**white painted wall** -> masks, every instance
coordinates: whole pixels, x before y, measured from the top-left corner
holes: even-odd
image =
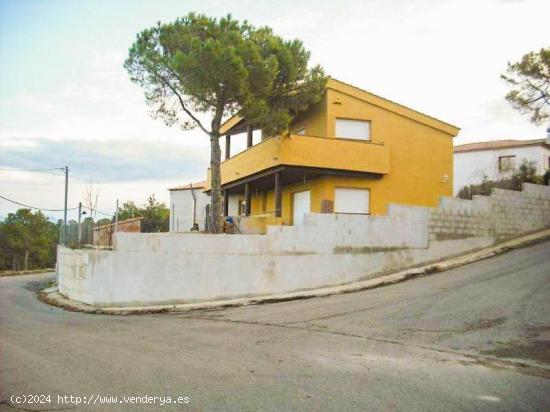
[[[455,196],[465,186],[472,184],[478,184],[482,182],[485,175],[490,180],[495,180],[506,175],[499,173],[498,160],[500,156],[516,155],[516,163],[519,167],[523,159],[536,162],[539,175],[543,174],[548,167],[550,154],[550,149],[540,146],[525,146],[527,147],[508,148],[454,153],[454,176],[453,191]]]
[[[191,189],[187,189],[183,190],[170,190],[170,232],[186,232],[190,231],[193,225],[193,195]],[[199,226],[199,230],[204,230],[204,227],[206,215],[206,205],[210,203],[210,197],[201,190],[203,189],[192,189],[196,197],[196,221]]]
[[[198,301],[277,293],[341,284],[376,277],[389,272],[461,254],[491,245],[496,241],[550,226],[550,186],[524,185],[524,192],[496,191],[492,197],[477,197],[471,201],[445,197],[438,208],[390,205],[388,216],[307,214],[303,226],[269,226],[266,235],[221,235],[170,233],[115,233],[113,251],[58,249],[58,282],[60,293],[73,299],[97,306],[126,306]]]

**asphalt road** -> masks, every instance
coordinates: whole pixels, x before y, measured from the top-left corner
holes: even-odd
[[[37,301],[35,291],[54,276],[33,275],[0,279],[0,410],[113,410],[96,397],[117,396],[117,410],[137,410],[460,410],[550,410],[550,241],[445,272],[382,288],[331,297],[205,312],[127,316],[90,315],[65,311]],[[170,405],[125,404],[124,396],[149,396],[189,397],[189,403]],[[50,394],[49,404],[15,404],[13,395]],[[58,403],[58,395],[72,395],[97,405]]]

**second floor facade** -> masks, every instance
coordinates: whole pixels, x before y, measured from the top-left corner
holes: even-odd
[[[246,120],[234,115],[222,125],[222,151],[225,159],[221,164],[222,185],[230,185],[269,169],[284,165],[300,166],[310,168],[328,169],[385,175],[409,168],[411,164],[421,164],[426,167],[423,157],[429,152],[434,166],[441,171],[452,188],[452,138],[457,135],[459,129],[451,125],[396,103],[337,80],[329,78],[323,98],[319,102],[297,116],[291,124],[288,131],[277,136],[266,136],[246,124]],[[241,148],[246,140],[246,149],[232,156],[232,146],[240,142]],[[437,165],[438,161],[433,156],[444,158],[444,162],[451,161],[451,165]]]
[[[440,196],[452,196],[453,164],[453,139],[460,130],[456,127],[348,84],[329,78],[321,100],[296,117],[285,132],[275,136],[267,136],[249,126],[245,120],[235,115],[223,124],[221,142],[224,160],[221,164],[221,183],[224,199],[224,215],[233,216],[235,211],[249,220],[263,219],[265,224],[299,225],[306,213],[344,213],[381,215],[386,214],[389,203],[429,206],[436,206]],[[246,147],[238,153],[234,153],[236,142]],[[210,190],[210,174],[208,170],[205,191]]]

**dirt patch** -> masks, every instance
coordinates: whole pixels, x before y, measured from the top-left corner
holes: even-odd
[[[42,290],[46,288],[48,288],[54,285],[55,284],[55,280],[47,279],[40,279],[42,280],[30,281],[25,284],[24,288],[32,292],[37,294]]]
[[[502,324],[506,322],[507,318],[505,317],[498,317],[500,318],[488,319],[481,319],[475,322],[467,323],[463,326],[455,329],[414,329],[410,328],[405,330],[408,332],[433,333],[436,334],[450,334],[448,333],[456,334],[477,331],[491,328]]]
[[[472,360],[459,360],[458,363],[466,366],[473,365],[477,365],[489,368],[495,369],[512,371],[526,375],[540,377],[546,379],[550,379],[550,370],[546,368],[530,365],[524,363],[505,360],[489,359],[486,358],[472,357]]]
[[[481,353],[501,358],[514,359],[525,359],[550,365],[550,341],[542,341],[536,340],[524,344],[516,343],[510,343],[505,345],[501,345],[495,349],[482,351]]]
[[[437,242],[438,241],[447,240],[456,240],[470,238],[476,236],[473,234],[466,234],[446,233],[437,233],[435,234]]]
[[[341,247],[336,247],[332,250],[334,254],[362,254],[384,252],[390,252],[404,250],[408,248],[402,247],[361,247],[343,246]]]
[[[501,358],[516,359],[525,359],[550,365],[550,326],[540,326],[536,327],[528,327],[527,330],[528,337],[527,342],[513,341],[500,345],[494,349],[483,351],[484,354],[494,356]]]
[[[462,329],[464,332],[468,332],[482,330],[491,328],[502,324],[506,322],[507,318],[505,317],[500,317],[492,319],[479,319],[478,321],[471,323],[466,323]]]

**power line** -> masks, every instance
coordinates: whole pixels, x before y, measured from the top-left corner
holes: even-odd
[[[24,207],[37,210],[42,210],[46,211],[59,212],[64,211],[64,209],[53,209],[38,207],[27,205],[13,200],[0,195],[0,199],[1,198],[7,201]],[[73,208],[66,209],[69,210],[75,210],[79,208],[77,206]]]
[[[87,209],[91,212],[94,211],[92,212],[98,213],[102,215],[111,217],[113,215],[112,213],[108,213],[100,211],[94,208],[93,209],[88,206],[82,205],[82,207]]]
[[[64,168],[59,168],[39,169],[16,169],[4,168],[0,168],[0,171],[4,171],[23,172],[32,172],[51,171],[64,171]]]
[[[33,206],[22,203],[5,197],[1,195],[0,194],[0,198],[12,203],[28,208],[38,210],[50,211],[55,212],[61,212],[65,210],[63,209],[53,209]],[[82,205],[82,207],[99,214],[110,217],[114,214],[101,211],[94,208],[94,209],[84,205]],[[70,208],[66,209],[68,210],[74,210],[78,209],[78,206]]]

